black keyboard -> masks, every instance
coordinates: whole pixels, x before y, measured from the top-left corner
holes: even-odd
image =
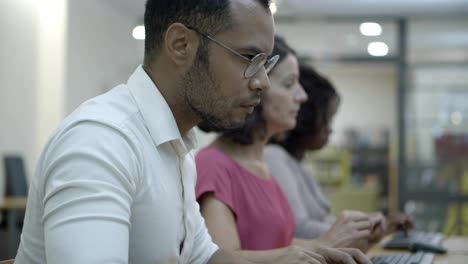
[[[409,249],[411,244],[417,243],[421,243],[428,244],[436,246],[440,245],[443,239],[443,235],[440,233],[435,233],[415,231],[410,231],[406,237],[404,232],[398,232],[394,234],[391,240],[387,242],[384,246],[385,249]]]
[[[434,255],[429,253],[415,253],[413,254],[407,253],[403,254],[385,255],[372,257],[371,259],[372,263],[375,264],[432,264],[434,257]]]

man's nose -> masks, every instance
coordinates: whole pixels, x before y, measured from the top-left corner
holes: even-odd
[[[261,69],[252,77],[251,78],[249,82],[249,89],[255,92],[262,92],[267,90],[270,86],[270,81],[265,69]]]

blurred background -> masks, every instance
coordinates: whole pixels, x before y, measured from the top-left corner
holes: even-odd
[[[333,82],[342,97],[342,103],[333,125],[334,131],[329,147],[317,153],[310,153],[303,163],[326,189],[336,212],[345,208],[392,213],[399,210],[414,214],[418,228],[443,232],[447,235],[468,234],[468,0],[275,0],[271,7],[275,15],[277,30],[298,52],[300,57],[313,65]],[[126,80],[143,58],[144,36],[143,22],[144,0],[0,0],[0,154],[2,158],[0,169],[0,202],[2,214],[0,228],[0,260],[14,256],[21,227],[21,222],[28,183],[33,175],[36,161],[48,137],[61,120],[85,100],[105,92]],[[200,146],[207,145],[214,136],[200,133]]]

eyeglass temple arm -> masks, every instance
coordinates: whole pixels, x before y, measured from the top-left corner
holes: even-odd
[[[225,45],[217,40],[208,35],[205,34],[192,27],[186,27],[198,33],[214,42],[224,48],[234,53],[238,56],[247,61],[251,62],[254,60],[249,59],[246,57],[240,54],[234,50]]]

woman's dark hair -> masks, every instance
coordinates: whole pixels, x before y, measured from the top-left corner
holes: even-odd
[[[241,128],[224,131],[218,129],[206,121],[202,121],[198,126],[202,131],[209,132],[219,132],[222,138],[226,138],[235,143],[243,145],[249,145],[254,143],[256,139],[261,138],[265,136],[265,121],[263,117],[262,104],[262,103],[255,107],[253,113],[248,116],[245,123]],[[282,37],[276,35],[274,47],[272,55],[281,55],[276,65],[278,65],[290,54],[295,55],[296,57],[296,52],[290,47]],[[270,75],[276,71],[274,67],[269,73]]]
[[[309,138],[320,133],[324,126],[325,126],[332,120],[330,120],[329,110],[332,103],[339,102],[340,98],[334,87],[329,80],[315,71],[313,67],[302,62],[300,64],[300,82],[308,96],[307,101],[302,104],[297,117],[296,127],[288,132],[286,137],[280,141],[272,140],[271,143],[275,143],[282,146],[293,156],[297,159],[302,159],[305,150],[302,144],[305,137]]]

